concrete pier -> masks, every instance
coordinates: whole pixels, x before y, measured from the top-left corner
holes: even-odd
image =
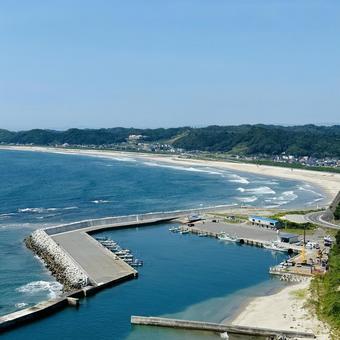
[[[131,316],[131,324],[136,325],[142,325],[174,328],[205,331],[210,331],[214,332],[223,333],[227,332],[231,334],[245,335],[258,336],[285,336],[293,338],[313,338],[316,336],[312,333],[281,330],[279,330],[251,327],[246,327],[234,325],[227,325],[207,322],[175,319],[155,317]]]
[[[30,247],[45,261],[47,266],[51,268],[51,262],[57,261],[58,270],[63,272],[57,277],[66,279],[68,291],[58,298],[42,302],[34,306],[9,314],[0,317],[0,333],[25,323],[40,319],[70,305],[77,306],[80,298],[92,295],[106,287],[114,285],[137,276],[138,272],[90,236],[93,233],[104,230],[125,228],[148,225],[172,220],[181,215],[176,212],[170,213],[160,213],[107,218],[77,222],[38,230],[34,232],[34,247]],[[86,279],[81,282],[82,289],[72,290],[73,286],[70,282],[74,273],[84,275]]]

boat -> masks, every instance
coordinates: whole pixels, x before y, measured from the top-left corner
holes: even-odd
[[[202,232],[197,234],[199,235],[197,236],[202,237],[206,237],[209,235],[206,233]]]
[[[128,255],[129,253],[125,251],[121,250],[122,251],[118,251],[114,253],[119,256],[120,255]]]
[[[132,254],[119,254],[118,256],[123,259],[131,258],[132,260],[133,256]]]
[[[239,243],[240,241],[241,240],[237,237],[230,236],[230,235],[223,232],[221,233],[216,237],[220,240],[224,241],[237,242]]]
[[[281,246],[276,242],[272,242],[270,243],[264,243],[263,246],[265,249],[273,250],[274,251],[285,252],[289,251],[287,249]]]
[[[106,241],[109,239],[106,237],[97,237],[95,238],[96,240],[101,242],[102,241]]]
[[[130,264],[135,267],[139,266],[143,266],[143,261],[138,259],[136,259]]]
[[[177,233],[181,230],[180,229],[179,227],[173,227],[169,228],[169,231],[176,233]]]
[[[181,230],[180,233],[183,234],[187,234],[191,231],[187,230]]]

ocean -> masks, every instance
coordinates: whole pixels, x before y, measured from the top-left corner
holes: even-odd
[[[22,240],[35,229],[47,226],[91,218],[222,205],[234,206],[249,205],[268,207],[308,207],[325,199],[320,191],[305,183],[204,167],[190,167],[172,166],[129,158],[111,159],[85,156],[16,151],[0,151],[0,311],[2,315],[59,295],[63,286],[56,282],[37,257],[25,248]],[[160,315],[216,322],[230,318],[248,298],[264,292],[271,292],[284,284],[277,280],[271,280],[268,274],[268,267],[281,261],[285,256],[261,249],[224,243],[216,240],[189,235],[172,234],[168,230],[169,224],[103,233],[131,250],[145,261],[145,265],[140,270],[139,278],[103,291],[95,296],[84,300],[78,310],[69,308],[50,317],[8,333],[3,337],[10,339],[82,338],[119,339],[166,339],[193,338],[193,333],[135,327],[131,328],[129,321],[131,315]],[[195,339],[208,338],[213,335],[195,334]]]

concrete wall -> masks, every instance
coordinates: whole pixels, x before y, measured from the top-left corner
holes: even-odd
[[[225,332],[236,334],[258,336],[269,336],[284,335],[289,337],[293,337],[314,338],[314,334],[310,333],[281,330],[266,329],[262,328],[252,327],[246,327],[234,325],[229,325],[198,321],[184,320],[164,318],[153,317],[131,316],[131,323],[135,325],[143,325],[163,327],[178,328],[187,329],[208,331],[224,333]]]
[[[222,207],[209,207],[197,209],[180,210],[165,212],[156,212],[152,213],[128,215],[124,216],[110,217],[95,219],[86,220],[52,227],[46,228],[44,229],[47,234],[50,235],[58,234],[59,233],[72,231],[80,229],[84,229],[92,227],[107,226],[119,223],[137,222],[135,223],[138,224],[138,222],[158,220],[160,221],[165,220],[163,221],[174,219],[182,216],[189,215],[193,213],[203,212],[221,209],[225,208],[221,206]]]
[[[328,208],[327,208],[322,217],[325,221],[329,222],[333,222],[334,218],[334,213],[336,208],[340,203],[340,190],[338,193]]]

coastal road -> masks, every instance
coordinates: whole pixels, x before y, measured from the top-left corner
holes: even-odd
[[[325,215],[325,211],[317,211],[319,212],[315,212],[307,214],[305,216],[306,221],[317,225],[322,227],[340,230],[340,225],[334,224],[326,221],[323,217]]]
[[[87,274],[95,285],[101,285],[133,275],[137,272],[120,259],[85,232],[81,231],[74,231],[72,232],[68,232],[57,234],[52,236],[53,240],[62,247]]]

